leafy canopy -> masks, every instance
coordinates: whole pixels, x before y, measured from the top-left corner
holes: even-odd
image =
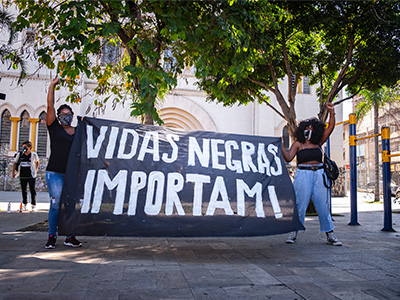
[[[292,137],[296,126],[296,106],[297,85],[303,76],[310,76],[310,83],[316,85],[320,104],[320,119],[324,120],[326,116],[325,102],[334,102],[340,91],[347,87],[349,92],[355,94],[364,89],[374,90],[382,86],[390,86],[399,80],[400,44],[400,28],[400,10],[398,1],[237,1],[209,3],[187,29],[188,41],[187,46],[193,57],[196,68],[196,75],[200,80],[199,86],[208,92],[208,100],[221,102],[225,105],[246,104],[252,101],[259,101],[268,105],[277,113],[288,122]],[[272,107],[265,95],[265,90],[271,92],[277,100],[279,107]],[[288,77],[286,91],[282,91],[282,81]]]
[[[69,88],[70,94],[67,100],[78,103],[83,96],[78,87],[82,74],[95,81],[94,95],[96,99],[94,103],[101,108],[111,97],[114,103],[131,99],[132,115],[139,116],[146,115],[146,123],[152,123],[153,119],[162,124],[155,107],[157,97],[162,97],[177,84],[177,75],[184,65],[184,58],[178,50],[179,41],[186,34],[178,29],[176,20],[183,19],[182,12],[174,2],[158,1],[119,1],[107,0],[85,1],[35,1],[15,0],[19,13],[15,25],[18,30],[35,28],[37,42],[34,50],[40,63],[51,69],[55,68],[61,77],[61,82]],[[163,59],[163,52],[168,49],[170,56]],[[107,52],[111,56],[107,60]],[[167,69],[163,63],[168,65]]]

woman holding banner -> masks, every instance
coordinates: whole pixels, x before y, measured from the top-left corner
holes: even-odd
[[[322,160],[323,156],[321,146],[330,136],[335,126],[335,118],[334,105],[327,102],[326,106],[330,114],[328,127],[325,130],[325,124],[316,118],[307,119],[299,123],[295,133],[296,141],[293,143],[288,152],[282,146],[283,155],[286,162],[291,162],[296,155],[297,157],[297,169],[293,183],[296,195],[296,204],[300,220],[304,227],[305,214],[311,197],[318,214],[320,225],[320,231],[326,233],[328,243],[335,246],[341,246],[342,244],[333,233],[334,228],[330,211],[329,206],[328,190],[325,186],[323,180],[324,172]],[[291,233],[286,242],[293,245],[297,237],[297,231]]]
[[[55,86],[60,83],[59,78],[55,78],[51,82],[48,92],[47,99],[47,126],[50,138],[50,155],[46,171],[46,182],[48,187],[50,199],[50,207],[48,216],[49,228],[49,236],[45,248],[50,249],[55,248],[57,236],[57,226],[59,213],[60,201],[69,154],[75,135],[75,127],[71,126],[73,118],[73,112],[71,107],[65,104],[61,105],[57,110],[57,114],[54,106],[55,100]],[[72,247],[79,247],[83,244],[73,236],[67,236],[64,245]]]

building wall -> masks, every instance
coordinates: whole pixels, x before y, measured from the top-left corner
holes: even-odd
[[[375,151],[374,138],[368,138],[363,140],[357,141],[357,187],[364,191],[368,183],[375,181]],[[379,132],[380,134],[383,126],[390,127],[390,146],[391,154],[400,154],[400,103],[393,102],[385,105],[385,106],[379,109],[379,116],[378,120]],[[356,126],[356,136],[359,138],[370,136],[374,134],[374,114],[372,109],[362,120],[358,120]],[[391,157],[391,174],[392,180],[396,185],[400,185],[400,157]],[[349,166],[349,133],[348,124],[344,126],[345,130],[343,137],[344,166]],[[382,180],[382,154],[381,137],[378,137],[378,151],[380,180]],[[357,104],[360,99],[354,99],[353,107]],[[347,186],[349,190],[349,184],[347,181]]]
[[[206,101],[206,94],[195,87],[195,78],[190,70],[186,70],[179,79],[178,86],[167,95],[160,103],[158,107],[161,117],[165,122],[167,126],[189,130],[201,130],[250,135],[270,136],[281,137],[286,122],[268,106],[257,103],[251,103],[247,105],[225,107],[221,104]],[[6,100],[0,100],[0,114],[7,108],[10,112],[12,117],[19,117],[25,109],[29,114],[29,118],[38,119],[41,113],[46,112],[46,98],[50,80],[54,75],[51,70],[43,69],[21,86],[16,85],[17,73],[7,73],[2,65],[0,92],[6,94]],[[94,99],[90,94],[94,83],[83,77],[80,81],[79,87],[83,96],[80,104],[71,104],[76,116],[85,116],[139,123],[141,121],[130,116],[129,103],[119,103],[113,108],[111,102],[106,104],[101,112],[93,104]],[[298,120],[316,116],[319,110],[315,89],[311,87],[310,94],[298,93],[296,103],[296,108]],[[341,128],[336,128],[331,139],[331,156],[337,161],[338,165],[342,165],[342,135]],[[37,140],[38,128],[33,132],[30,127],[29,139],[36,145],[42,143],[46,143],[47,152],[45,156],[41,155],[41,166],[48,162],[44,158],[49,155],[49,141]],[[69,92],[62,88],[56,92],[56,107],[64,103]],[[9,151],[0,154],[2,158],[6,158],[9,162],[15,153],[10,145]],[[342,121],[340,105],[336,110],[337,122]],[[273,95],[270,95],[271,104],[278,108],[277,103]],[[285,80],[282,84],[283,95],[287,93]],[[7,188],[16,185],[6,184]],[[17,128],[17,139],[18,141],[19,128]],[[8,172],[12,171],[8,165]],[[77,125],[75,119],[73,125]],[[14,150],[18,150],[18,145]],[[10,144],[12,139],[10,135]],[[0,181],[0,190],[2,186]]]

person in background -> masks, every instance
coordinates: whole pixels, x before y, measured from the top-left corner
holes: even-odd
[[[294,180],[294,173],[295,172],[291,171],[289,173],[290,178],[293,183]]]
[[[326,106],[330,114],[328,127],[325,130],[325,124],[316,118],[307,119],[299,123],[295,134],[296,138],[288,152],[282,146],[283,155],[286,162],[291,162],[296,155],[297,157],[297,170],[293,181],[296,197],[296,204],[300,220],[303,225],[307,208],[311,197],[318,214],[320,225],[320,230],[326,233],[328,243],[337,246],[343,245],[335,236],[333,232],[334,227],[332,221],[329,205],[328,189],[325,187],[323,176],[325,177],[322,160],[323,156],[321,146],[330,136],[335,126],[335,118],[334,105],[328,102]],[[293,245],[297,237],[297,231],[291,233],[286,242]]]
[[[36,194],[35,185],[36,177],[39,166],[39,158],[37,154],[32,151],[32,143],[29,141],[24,141],[22,147],[23,145],[23,150],[17,153],[13,165],[12,174],[12,178],[14,178],[16,174],[17,169],[19,168],[19,175],[21,187],[23,203],[23,210],[27,211],[27,203],[28,205],[27,196],[27,187],[28,183],[31,196],[31,210],[32,212],[36,211]]]
[[[71,126],[74,114],[71,107],[65,104],[61,105],[57,110],[57,114],[54,106],[55,100],[55,88],[60,82],[59,78],[55,78],[51,82],[48,92],[47,99],[47,125],[50,138],[50,155],[46,171],[46,182],[48,187],[50,199],[50,206],[48,218],[49,226],[48,240],[45,246],[46,249],[51,249],[55,247],[57,236],[57,226],[59,214],[60,203],[60,199],[64,181],[68,158],[75,134],[75,127]],[[72,247],[78,247],[83,246],[81,242],[77,240],[75,236],[67,236],[63,244]]]

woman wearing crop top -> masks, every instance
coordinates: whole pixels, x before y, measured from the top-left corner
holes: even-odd
[[[328,192],[323,181],[324,171],[322,161],[322,152],[320,148],[323,143],[329,138],[335,126],[335,120],[334,105],[328,102],[326,105],[330,115],[328,127],[325,130],[325,124],[316,118],[307,119],[299,123],[295,134],[296,140],[292,145],[288,153],[282,146],[283,155],[286,162],[291,162],[296,155],[297,157],[297,169],[293,183],[296,195],[296,204],[300,220],[304,226],[304,223],[306,210],[311,197],[318,214],[321,232],[326,232],[328,244],[339,246],[343,245],[338,240],[333,233],[334,228],[328,202]],[[293,244],[297,237],[297,232],[292,232],[286,241],[288,243]]]
[[[57,227],[59,212],[60,200],[66,169],[69,154],[75,134],[75,127],[71,127],[71,123],[73,118],[73,111],[68,105],[64,104],[59,107],[57,111],[57,116],[54,106],[54,102],[55,87],[60,82],[59,78],[54,78],[50,85],[47,97],[47,125],[50,138],[50,155],[46,171],[46,183],[48,188],[50,199],[50,207],[48,216],[49,230],[49,236],[45,248],[50,249],[55,248],[57,236]],[[82,244],[73,236],[67,236],[64,245],[72,247],[80,247]]]

